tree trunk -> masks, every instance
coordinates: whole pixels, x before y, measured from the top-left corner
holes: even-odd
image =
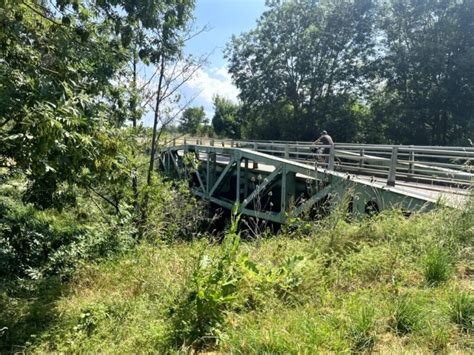
[[[138,59],[136,50],[134,50],[133,57],[133,70],[132,89],[131,108],[130,106],[132,117],[132,125],[134,130],[136,130],[137,124],[137,96],[136,98],[137,92],[137,65]],[[135,210],[137,210],[139,206],[139,202],[138,183],[137,169],[134,167],[132,170],[132,190],[134,198],[133,203]],[[135,145],[133,145],[132,152],[133,156],[136,157]]]
[[[147,186],[150,186],[152,178],[155,158],[156,154],[157,142],[157,129],[159,117],[159,113],[161,102],[161,92],[164,74],[165,64],[165,59],[162,55],[160,65],[160,74],[158,87],[157,92],[156,102],[154,116],[153,130],[151,146],[151,151],[149,165],[147,175]]]

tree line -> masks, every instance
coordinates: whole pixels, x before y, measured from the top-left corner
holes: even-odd
[[[314,0],[284,1],[272,0],[267,2],[268,9],[262,14],[255,28],[241,35],[233,37],[227,47],[226,54],[233,80],[240,91],[240,105],[216,97],[213,127],[217,134],[238,138],[297,140],[314,140],[322,130],[327,130],[337,141],[355,142],[435,145],[471,145],[474,138],[474,0]]]

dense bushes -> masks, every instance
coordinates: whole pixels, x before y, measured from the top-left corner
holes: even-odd
[[[53,210],[40,211],[31,206],[9,199],[3,198],[0,202],[0,278],[5,279],[25,278],[34,279],[39,279],[44,276],[57,274],[63,276],[69,274],[74,268],[78,261],[92,259],[109,255],[124,247],[131,245],[131,241],[129,231],[111,218],[109,223],[102,223],[89,216],[85,210],[77,209],[60,212]]]

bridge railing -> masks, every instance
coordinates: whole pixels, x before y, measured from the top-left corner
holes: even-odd
[[[444,185],[460,187],[470,187],[474,182],[474,147],[415,146],[343,143],[337,143],[333,146],[315,145],[311,142],[292,141],[239,140],[190,137],[175,137],[167,143],[171,146],[184,145],[193,145],[249,149],[275,156],[316,166],[325,169],[366,176],[373,178],[386,180],[387,184],[393,186],[398,180],[407,183],[419,183],[436,186]]]

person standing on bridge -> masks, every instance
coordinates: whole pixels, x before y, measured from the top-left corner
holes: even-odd
[[[325,129],[321,133],[320,137],[312,144],[317,145],[321,145],[328,146],[323,148],[322,154],[324,155],[324,162],[327,164],[329,161],[329,156],[331,149],[334,145],[333,139],[332,138]],[[312,150],[312,151],[316,151],[317,149],[315,146]]]

